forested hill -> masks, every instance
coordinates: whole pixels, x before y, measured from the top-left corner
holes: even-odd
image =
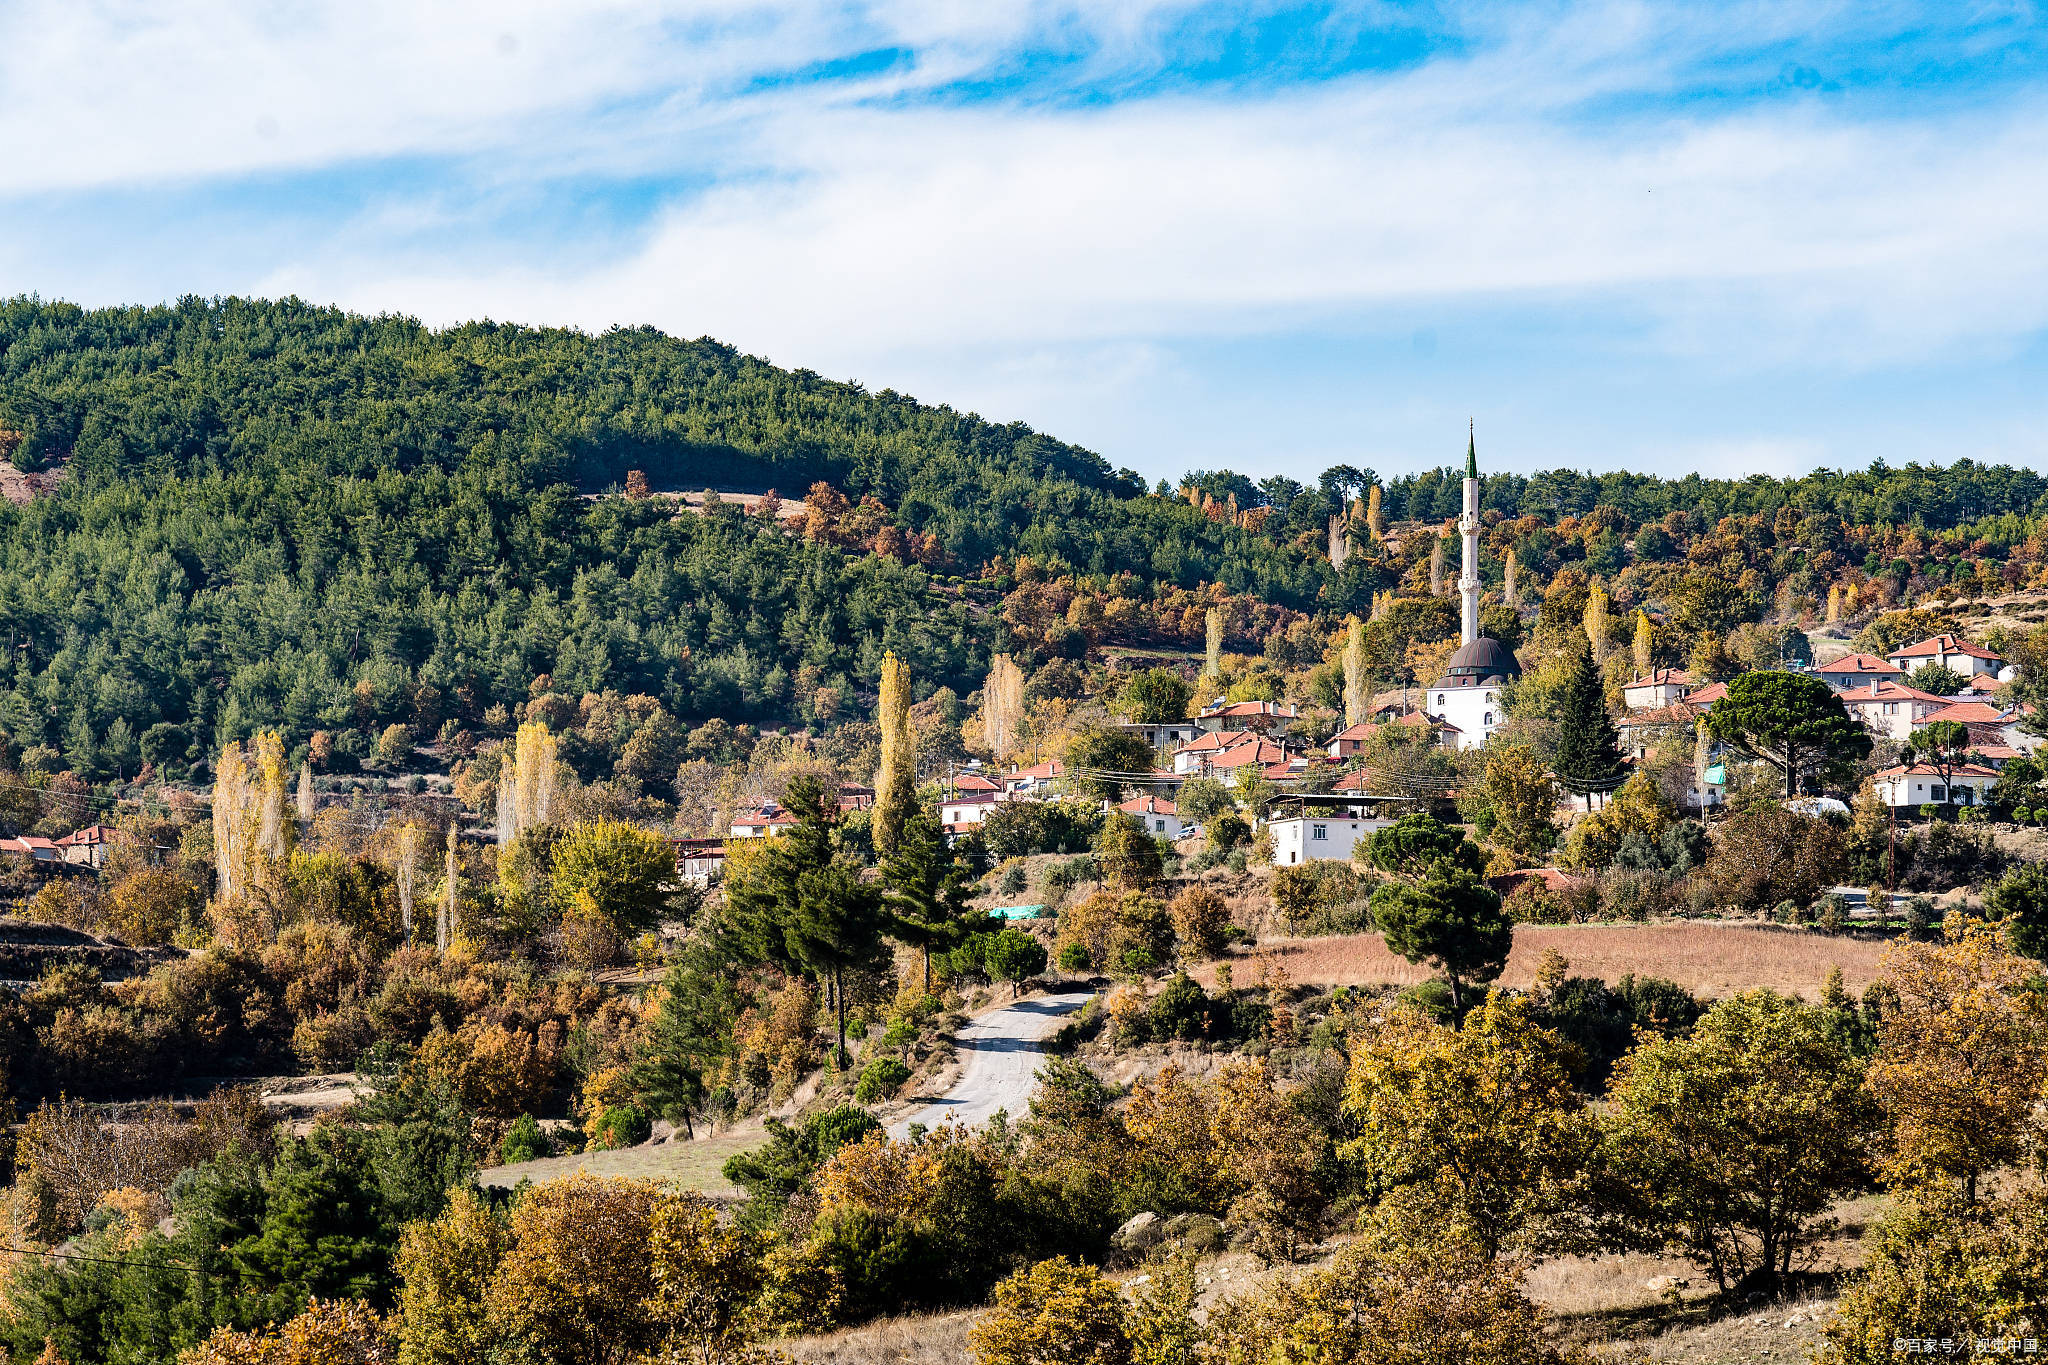
[[[268,724],[301,741],[319,727],[364,733],[434,712],[460,722],[527,701],[537,677],[570,696],[609,689],[654,696],[681,720],[814,721],[816,697],[870,695],[885,650],[909,660],[919,689],[977,687],[992,649],[1070,653],[1124,629],[1198,647],[1204,606],[1229,597],[1230,647],[1255,649],[1283,620],[1257,603],[1341,616],[1369,610],[1376,591],[1427,584],[1431,537],[1368,538],[1362,500],[1377,474],[1339,465],[1311,485],[1213,470],[1153,491],[1095,454],[1030,430],[765,363],[710,340],[681,341],[648,329],[585,333],[480,323],[443,330],[283,301],[185,299],[173,306],[96,310],[19,298],[0,304],[0,453],[27,470],[63,465],[57,492],[0,512],[0,763],[40,746],[83,775],[132,773],[150,726],[171,725],[199,752]],[[1841,573],[1953,584],[2042,559],[2043,478],[2031,471],[1963,463],[1735,481],[1558,472],[1487,477],[1489,584],[1512,551],[1533,587],[1575,563],[1653,601],[1669,573],[1720,565],[1760,601],[1819,599]],[[695,516],[660,498],[583,497],[620,488],[636,470],[654,490],[775,489],[793,501],[819,482],[837,502],[799,534],[728,506]],[[1457,511],[1457,470],[1445,467],[1385,483],[1383,516],[1429,522]],[[1352,557],[1340,574],[1322,555],[1329,515],[1352,506]]]
[[[139,735],[154,723],[178,724],[201,746],[271,723],[300,738],[321,726],[369,727],[412,714],[409,695],[429,683],[456,716],[523,701],[538,674],[572,695],[609,688],[658,696],[682,718],[785,719],[798,687],[869,691],[885,649],[906,655],[924,687],[978,685],[990,634],[959,595],[932,591],[933,572],[975,575],[995,556],[1148,585],[1217,582],[1279,602],[1312,604],[1328,567],[1308,554],[1156,496],[1094,454],[1028,430],[769,365],[711,341],[683,342],[646,329],[597,335],[481,323],[443,331],[286,302],[187,299],[174,306],[91,311],[18,298],[0,307],[0,452],[27,469],[66,462],[59,493],[0,513],[0,616],[11,672],[0,692],[0,728],[15,751],[47,745],[82,773],[132,772]],[[773,487],[795,499],[816,479],[880,501],[924,545],[923,564],[798,537],[736,512],[676,516],[665,502],[576,496],[617,486],[636,469],[656,488]]]

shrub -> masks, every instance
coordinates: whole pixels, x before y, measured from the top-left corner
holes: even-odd
[[[1088,970],[1091,965],[1089,950],[1083,944],[1071,942],[1061,947],[1058,958],[1058,963],[1062,970],[1070,972],[1079,972]]]
[[[552,1149],[546,1134],[531,1114],[521,1114],[508,1129],[500,1142],[500,1160],[502,1164],[515,1164],[543,1158],[551,1155]]]
[[[603,1111],[592,1130],[593,1145],[601,1149],[616,1149],[636,1146],[648,1140],[652,1134],[652,1123],[647,1114],[636,1105],[628,1103],[608,1107]]]
[[[911,1069],[899,1058],[884,1056],[869,1061],[862,1069],[854,1091],[855,1098],[862,1103],[871,1103],[890,1096],[910,1078]]]

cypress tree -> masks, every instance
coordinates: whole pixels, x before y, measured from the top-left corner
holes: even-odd
[[[1557,739],[1555,770],[1560,785],[1576,796],[1611,791],[1620,781],[1621,767],[1618,750],[1618,734],[1608,714],[1602,685],[1593,663],[1590,644],[1582,634],[1572,652],[1562,700]]]

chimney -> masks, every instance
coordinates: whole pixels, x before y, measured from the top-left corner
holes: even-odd
[[[1869,684],[1870,693],[1874,696],[1878,694],[1880,683],[1878,679],[1873,678]]]

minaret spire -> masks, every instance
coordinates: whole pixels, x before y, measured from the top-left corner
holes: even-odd
[[[1459,585],[1462,599],[1461,624],[1461,644],[1470,644],[1478,638],[1478,604],[1480,585],[1478,565],[1479,483],[1476,459],[1476,423],[1468,419],[1468,449],[1463,488],[1463,509],[1459,524],[1462,537],[1463,569]]]

